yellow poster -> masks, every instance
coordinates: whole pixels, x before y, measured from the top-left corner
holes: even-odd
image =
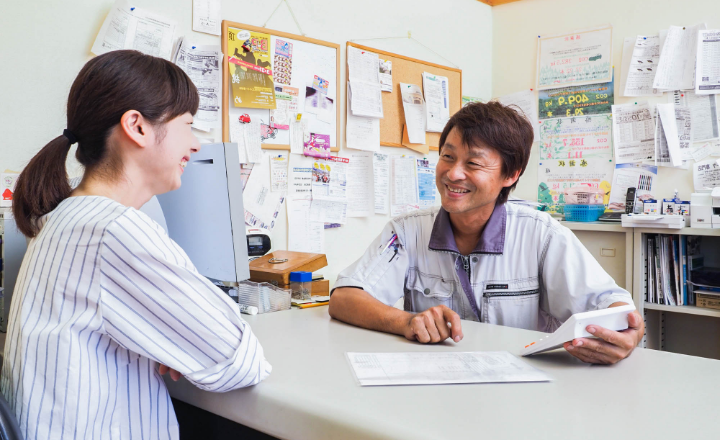
[[[244,31],[239,29],[228,29],[228,62],[233,101],[235,107],[249,108],[276,109],[271,53],[270,35],[264,33]]]

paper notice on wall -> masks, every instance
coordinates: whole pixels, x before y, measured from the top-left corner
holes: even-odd
[[[572,117],[611,113],[611,107],[614,103],[614,80],[608,83],[566,87],[538,91],[538,112],[539,120],[562,117]]]
[[[346,223],[346,217],[347,203],[335,202],[323,200],[312,200],[310,216],[311,221],[342,225]]]
[[[615,149],[615,163],[630,163],[654,159],[655,143],[655,124],[652,113],[647,102],[640,102],[636,104],[612,105],[613,125],[613,141]]]
[[[615,168],[609,202],[609,209],[613,210],[624,211],[627,191],[631,187],[636,188],[636,197],[641,200],[654,199],[654,185],[657,178],[657,167],[645,164],[617,164]]]
[[[219,36],[221,33],[221,4],[220,0],[193,0],[193,31],[206,33]]]
[[[289,130],[291,121],[295,116],[298,110],[298,98],[299,90],[298,88],[282,85],[275,85],[275,91],[276,109],[270,110],[270,123],[271,127],[283,130]]]
[[[389,214],[389,155],[380,153],[373,153],[373,166],[374,202],[374,212],[377,214]]]
[[[262,160],[263,152],[262,154],[261,137],[260,122],[258,118],[253,118],[250,123],[245,123],[243,132],[245,144],[247,152],[248,162],[253,163],[258,163]]]
[[[523,90],[525,91],[518,92],[508,95],[503,96],[497,99],[501,103],[506,106],[511,106],[531,123],[534,133],[534,140],[537,141],[539,137],[538,126],[537,100],[535,98],[534,92],[531,90]]]
[[[405,122],[407,127],[409,142],[415,144],[425,144],[425,132],[426,128],[425,115],[425,104],[422,92],[419,86],[412,84],[400,83],[400,87],[405,117]]]
[[[609,196],[613,174],[614,164],[612,160],[595,158],[583,159],[540,160],[538,168],[538,201],[548,206],[549,212],[563,212],[565,203],[564,192],[567,189],[580,186],[603,190]]]
[[[392,60],[387,60],[379,59],[379,78],[381,85],[382,91],[387,92],[393,92],[392,81]]]
[[[383,118],[382,94],[380,83],[373,83],[358,81],[350,81],[351,95],[350,105],[353,115],[358,116],[377,118]]]
[[[661,91],[653,88],[653,84],[660,55],[659,36],[639,36],[636,37],[629,63],[628,70],[624,72],[626,79],[624,91],[624,96],[649,96],[661,94]]]
[[[715,94],[720,93],[720,30],[700,30],[698,34],[697,61],[696,71],[695,92],[699,94]]]
[[[273,68],[271,54],[271,36],[266,33],[230,28],[226,37],[229,75],[229,82],[232,92],[232,102],[235,107],[245,108],[276,109],[274,89]]]
[[[690,119],[689,109],[678,107],[677,110],[674,104],[669,103],[667,104],[657,104],[658,121],[658,125],[661,125],[662,133],[658,132],[656,138],[657,142],[662,143],[666,143],[669,155],[670,166],[677,167],[682,166],[683,157],[683,153],[681,149],[678,129],[678,125],[676,119],[680,113],[678,109],[684,109],[688,111],[682,112],[683,118]],[[660,151],[662,146],[660,143],[657,151]],[[661,157],[658,157],[658,166],[660,162]]]
[[[288,188],[288,159],[287,155],[281,155],[272,155],[270,158],[271,191],[276,192],[286,192]]]
[[[284,84],[288,86],[292,84],[293,45],[293,43],[283,40],[279,38],[275,38],[274,67],[274,78],[276,84]]]
[[[174,39],[174,35],[177,25],[175,21],[132,6],[126,0],[117,0],[113,5],[100,30],[92,47],[91,52],[97,56],[114,50],[129,49],[137,50],[146,54],[170,60]]]
[[[347,109],[346,134],[346,148],[369,151],[379,151],[380,147],[380,120],[377,118],[371,118],[352,115],[349,105]],[[351,93],[350,87],[348,83],[348,99],[350,99]]]
[[[417,172],[417,168],[416,159],[412,157],[405,157],[397,155],[391,156],[390,174],[391,190],[391,216],[396,216],[408,212],[419,209]]]
[[[347,212],[347,217],[366,217],[374,215],[374,196],[373,173],[373,152],[358,152],[348,154],[349,161],[347,169],[347,201],[348,205]]]
[[[720,132],[718,122],[718,116],[716,95],[699,95],[692,91],[683,91],[675,90],[669,97],[669,102],[673,102],[677,106],[685,106],[690,108],[693,122],[692,127],[692,135],[694,143],[708,140],[720,138]]]
[[[263,153],[260,163],[254,166],[247,183],[243,192],[243,199],[245,211],[245,217],[246,223],[252,226],[259,226],[268,229],[273,229],[278,212],[285,198],[284,194],[280,192],[272,192],[270,170],[270,156]]]
[[[697,192],[706,192],[716,187],[720,186],[720,164],[717,163],[717,160],[709,159],[693,164],[693,176],[694,190]]]
[[[288,198],[295,201],[300,200],[304,200],[308,201],[312,200],[312,196],[313,168],[314,158],[298,155],[290,155],[288,169]]]
[[[236,119],[230,118],[229,124],[230,132],[230,142],[238,144],[239,163],[244,164],[249,163],[248,159],[247,150],[245,143],[245,128],[246,124],[240,122]]]
[[[347,208],[347,170],[349,159],[337,157],[332,157],[328,160],[316,159],[313,163],[312,193],[311,220],[332,223],[344,224],[346,222]]]
[[[423,87],[425,102],[425,107],[426,131],[431,132],[442,132],[450,116],[449,101],[449,82],[447,77],[434,75],[427,72],[423,72]]]
[[[179,46],[175,63],[189,76],[196,87],[200,97],[200,101],[197,113],[194,115],[192,127],[204,131],[209,131],[217,126],[219,120],[222,91],[222,77],[220,69],[224,58],[219,45],[209,46],[195,46],[183,39]]]
[[[695,88],[695,72],[697,52],[698,32],[707,28],[704,22],[691,27],[670,26],[664,42],[661,46],[661,52],[653,85],[655,89],[670,90],[683,90]]]
[[[294,252],[317,253],[325,254],[324,243],[324,222],[312,221],[310,217],[312,201],[308,200],[292,200],[288,199],[287,208],[288,234],[288,250]]]
[[[300,155],[304,155],[304,142],[306,132],[309,137],[308,124],[307,119],[302,119],[298,121],[297,119],[292,119],[290,125],[290,149],[291,153]]]
[[[420,209],[428,208],[436,205],[438,196],[437,192],[436,183],[435,164],[426,159],[417,159],[418,202]]]
[[[0,173],[0,191],[1,195],[0,200],[0,207],[11,207],[17,181],[20,173],[9,173]]]
[[[704,142],[706,143],[695,144],[692,150],[692,157],[696,162],[700,162],[709,156],[714,152],[714,145],[709,142]]]
[[[610,114],[594,115],[564,118],[547,119],[540,121],[539,127],[540,135],[539,139],[540,159],[558,159],[601,158],[612,159],[613,155],[611,133],[612,119]]]
[[[372,52],[361,50],[350,45],[347,49],[349,81],[359,81],[371,83],[379,83],[379,61],[378,54]]]

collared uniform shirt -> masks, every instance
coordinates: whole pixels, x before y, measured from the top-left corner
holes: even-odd
[[[195,385],[205,390],[221,392],[255,384],[267,377],[271,369],[256,338],[229,297],[200,274],[183,251],[160,226],[143,213],[103,197],[72,197],[61,202],[56,209],[41,219],[42,228],[36,238],[31,240],[18,277],[11,307],[0,389],[14,411],[25,439],[179,439],[178,426],[168,391],[157,369],[158,361],[176,370]]]
[[[464,319],[521,328],[551,332],[575,313],[605,308],[615,302],[633,303],[630,294],[618,286],[573,234],[546,213],[509,203],[495,207],[474,250],[467,256],[460,255],[456,245],[448,213],[442,208],[432,208],[403,215],[392,220],[368,248],[362,257],[340,273],[334,287],[359,287],[385,304],[392,305],[404,298],[404,310],[419,313],[434,306],[446,305]],[[394,233],[399,236],[393,246],[382,252]]]

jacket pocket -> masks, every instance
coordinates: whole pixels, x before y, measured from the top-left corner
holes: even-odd
[[[435,306],[443,305],[453,309],[453,294],[455,291],[455,282],[446,280],[439,276],[433,275],[425,274],[416,270],[412,271],[408,277],[405,294],[405,310],[418,313]]]
[[[495,280],[484,282],[483,297],[482,322],[519,328],[534,330],[538,329],[539,306],[540,298],[539,282],[537,277],[512,280]]]

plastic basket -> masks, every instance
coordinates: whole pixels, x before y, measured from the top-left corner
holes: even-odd
[[[250,281],[241,281],[236,288],[238,303],[243,305],[254,306],[258,308],[258,313],[264,313],[291,309],[291,290],[277,287],[267,283],[258,283]]]
[[[566,221],[585,222],[590,222],[597,221],[604,212],[605,210],[605,205],[590,205],[566,204],[564,207],[565,219]]]

